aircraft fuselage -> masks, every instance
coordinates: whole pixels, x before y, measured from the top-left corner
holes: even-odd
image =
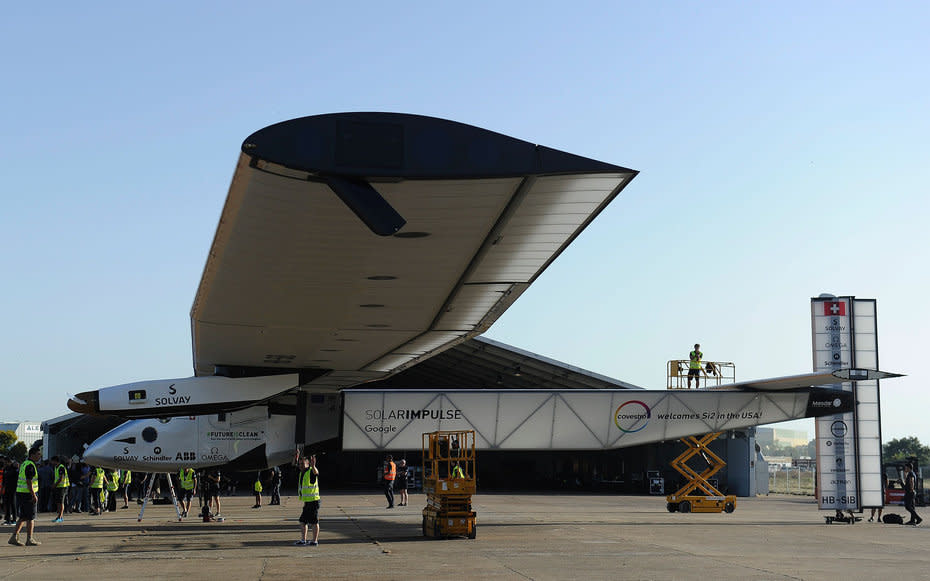
[[[256,406],[239,411],[220,414],[153,419],[131,420],[106,433],[92,443],[84,452],[84,459],[91,465],[151,472],[173,472],[183,467],[200,468],[218,465],[230,465],[240,470],[257,470],[281,464],[293,459],[295,418],[291,415],[270,415],[267,406]]]

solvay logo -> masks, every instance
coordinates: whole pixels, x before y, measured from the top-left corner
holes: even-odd
[[[651,411],[648,405],[641,401],[635,400],[630,400],[620,405],[616,410],[614,415],[615,423],[620,430],[625,433],[634,433],[639,431],[646,427],[651,416]]]

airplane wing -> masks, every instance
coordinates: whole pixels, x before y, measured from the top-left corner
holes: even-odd
[[[873,370],[852,368],[854,369],[842,369],[831,372],[821,372],[755,380],[734,383],[707,389],[718,390],[765,391],[780,391],[819,386],[848,381],[861,381],[900,377],[902,374]]]
[[[635,176],[637,171],[554,150],[467,125],[429,117],[383,113],[346,113],[299,118],[262,129],[245,140],[191,312],[195,375],[241,377],[299,371],[302,383],[317,391],[334,390],[387,376],[485,331]]]

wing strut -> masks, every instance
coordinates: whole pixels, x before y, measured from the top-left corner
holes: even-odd
[[[363,221],[374,233],[380,236],[391,236],[406,224],[406,220],[391,206],[371,184],[366,181],[329,175],[324,177],[325,182],[357,217]]]

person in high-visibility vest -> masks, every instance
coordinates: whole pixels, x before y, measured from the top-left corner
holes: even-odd
[[[255,481],[253,485],[253,489],[255,497],[255,504],[252,509],[261,508],[262,502],[261,494],[263,490],[261,479],[261,470],[256,475]]]
[[[132,482],[132,471],[127,469],[122,471],[121,477],[119,483],[120,493],[121,491],[124,504],[121,508],[124,509],[129,509],[129,488]]]
[[[300,457],[299,452],[296,459],[298,466],[298,496],[303,505],[302,513],[299,519],[302,525],[301,539],[297,541],[295,545],[317,546],[320,528],[319,523],[320,493],[318,477],[319,473],[316,463],[316,456],[314,455]],[[312,530],[312,536],[310,540],[307,539],[308,528]]]
[[[181,495],[182,517],[186,518],[191,507],[192,497],[197,487],[197,475],[193,468],[183,468],[179,470],[178,477],[180,483]]]
[[[107,500],[106,504],[108,512],[115,512],[117,505],[117,494],[119,487],[119,483],[121,475],[119,469],[112,469],[107,474],[106,490],[107,492]]]
[[[701,362],[703,354],[700,350],[700,344],[694,344],[694,350],[689,353],[688,387],[690,390],[692,379],[693,377],[695,382],[695,387],[700,387],[700,377],[702,364]]]
[[[41,458],[41,448],[33,447],[28,454],[28,458],[20,466],[16,488],[16,495],[19,508],[19,519],[15,529],[8,542],[12,545],[19,546],[36,546],[42,544],[34,537],[34,523],[38,501],[38,469],[36,464]],[[25,544],[19,538],[19,534],[25,525],[27,537]]]
[[[59,523],[63,522],[63,516],[65,507],[67,500],[67,494],[70,486],[70,482],[67,467],[64,463],[64,459],[57,456],[53,456],[52,460],[54,468],[53,495],[53,499],[56,505],[58,512],[57,516],[52,522]]]
[[[383,469],[383,480],[384,492],[389,505],[385,508],[391,509],[394,508],[394,494],[393,487],[396,476],[396,466],[391,455],[387,455],[385,461]]]
[[[104,485],[107,480],[104,469],[99,467],[94,467],[91,472],[90,491],[90,497],[92,509],[90,515],[100,515],[104,507]]]

